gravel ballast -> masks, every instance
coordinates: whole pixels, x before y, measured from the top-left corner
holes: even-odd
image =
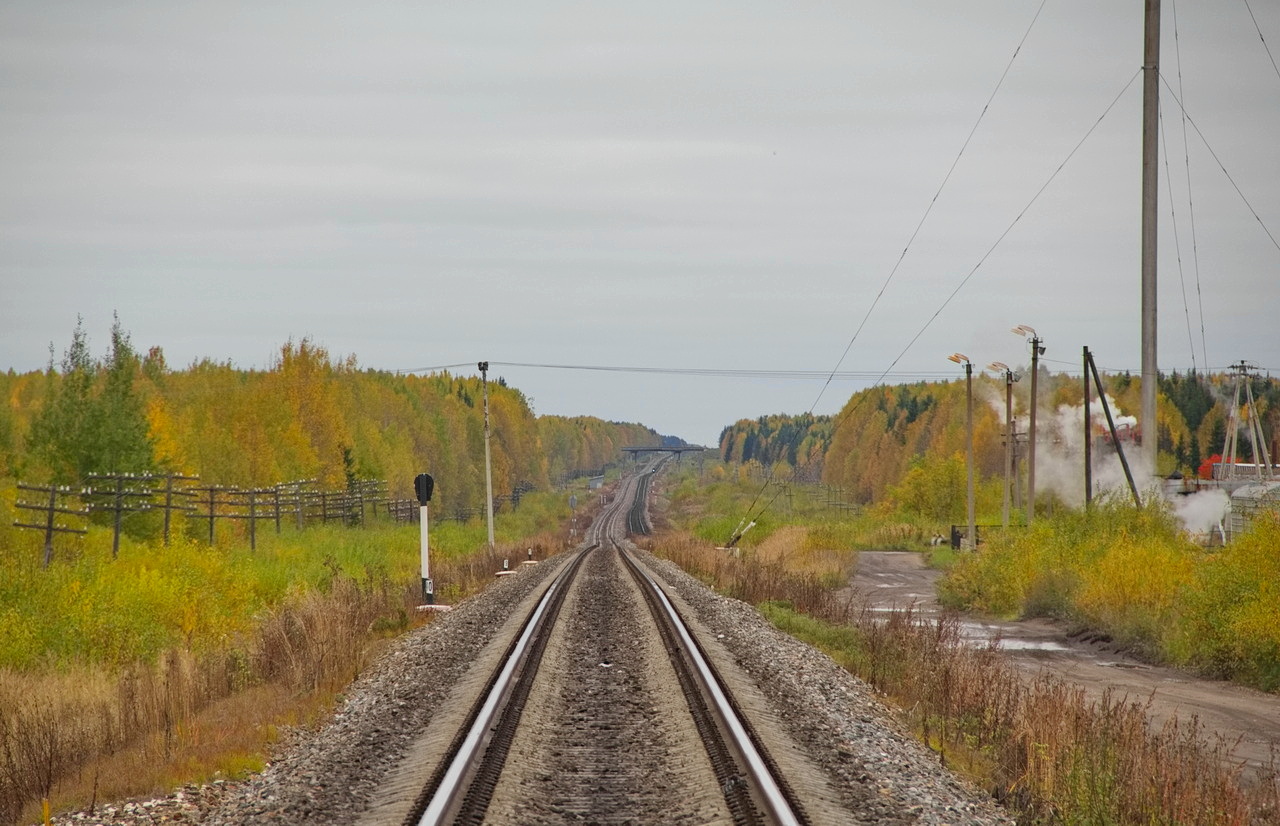
[[[352,686],[331,721],[314,731],[296,732],[263,773],[244,781],[185,788],[166,798],[101,808],[93,817],[83,813],[59,816],[54,822],[136,824],[356,823],[378,788],[440,709],[448,704],[452,687],[467,680],[467,672],[498,645],[518,610],[563,562],[563,556],[507,576],[437,620],[398,639],[366,674]],[[726,668],[751,684],[770,726],[777,726],[809,762],[826,774],[825,783],[850,818],[828,822],[907,824],[1001,824],[1014,822],[994,802],[941,766],[937,756],[909,735],[869,687],[817,651],[776,630],[752,606],[720,596],[668,562],[640,552],[646,564],[665,582],[683,612],[714,641],[708,651]]]

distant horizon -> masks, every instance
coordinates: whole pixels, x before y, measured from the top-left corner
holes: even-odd
[[[317,3],[289,12],[235,0],[206,6],[68,4],[65,0],[13,0],[0,6],[0,331],[0,365],[43,370],[49,339],[66,342],[79,312],[100,347],[115,309],[141,349],[157,341],[176,365],[216,356],[247,369],[263,369],[284,340],[303,338],[386,371],[474,361],[757,372],[754,376],[589,373],[516,366],[504,372],[546,413],[646,422],[657,431],[704,443],[726,422],[782,411],[834,413],[852,391],[900,376],[961,375],[946,357],[959,350],[978,363],[1026,364],[1027,341],[1009,329],[1030,324],[1044,340],[1046,364],[1072,370],[1085,344],[1107,370],[1139,372],[1142,4],[1095,0],[1029,6],[1016,0],[974,0],[963,5],[855,3],[784,8],[745,4],[585,7],[557,2],[456,7]],[[1280,152],[1280,86],[1273,51],[1280,38],[1280,4],[1168,7],[1162,18],[1158,358],[1162,371],[1215,371],[1243,358],[1280,373]],[[838,371],[857,377],[832,380],[770,374]]]
[[[361,363],[358,353],[335,353],[309,337],[299,339],[287,338],[280,343],[265,365],[240,365],[231,358],[222,359],[207,355],[197,357],[178,366],[170,360],[163,344],[140,345],[130,332],[124,319],[120,319],[122,329],[130,337],[131,345],[140,358],[145,358],[153,348],[159,348],[170,371],[187,370],[206,362],[245,372],[267,372],[278,366],[280,351],[289,344],[306,340],[325,351],[331,364],[339,365],[354,357],[357,369],[400,375],[429,375],[446,372],[454,376],[479,379],[478,361],[453,363],[432,368],[407,369],[389,369]],[[680,439],[688,444],[715,449],[724,430],[741,421],[752,421],[771,416],[797,417],[809,414],[818,419],[833,419],[847,402],[857,394],[878,386],[909,385],[924,382],[950,383],[963,379],[940,372],[929,376],[917,374],[881,384],[850,390],[834,412],[820,413],[780,410],[738,416],[722,424],[713,437],[704,441],[694,440],[683,434],[667,432],[641,419],[598,416],[590,412],[541,412],[529,398],[535,416],[555,416],[564,418],[591,417],[605,421],[641,425],[663,437]],[[642,375],[661,373],[664,368],[639,368],[635,366],[583,365],[538,365],[543,370],[606,370],[623,376],[633,370]],[[1161,376],[1186,375],[1193,369],[1201,376],[1230,376],[1233,365],[1227,368],[1160,369]],[[490,360],[490,382],[504,381],[507,386],[529,396],[521,385],[510,380],[502,370],[505,362]],[[1041,367],[1051,374],[1078,378],[1083,372],[1083,368],[1061,369],[1042,359]],[[109,352],[109,348],[94,348],[95,336],[84,330],[91,356],[100,363]],[[1128,375],[1136,382],[1141,382],[1140,370],[1107,368],[1099,366],[1104,375]],[[68,331],[67,345],[59,349],[56,339],[51,342],[55,351],[53,367],[61,374],[61,362],[72,337]],[[7,371],[18,375],[44,372],[49,365],[24,371],[10,366]],[[685,373],[718,372],[714,368],[677,368]],[[1255,365],[1261,377],[1271,379],[1270,371]],[[1125,412],[1126,416],[1136,421],[1137,410]],[[1029,369],[1029,365],[1013,365],[1014,369]],[[974,374],[990,373],[979,368]],[[110,342],[109,332],[102,337]]]

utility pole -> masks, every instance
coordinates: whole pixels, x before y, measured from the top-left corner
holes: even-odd
[[[172,513],[175,510],[186,512],[195,511],[193,506],[174,503],[174,497],[192,498],[197,495],[189,490],[175,488],[175,481],[199,481],[199,476],[188,476],[171,472],[158,477],[165,479],[164,502],[163,542],[166,547],[170,545]]]
[[[20,482],[16,484],[17,490],[49,495],[47,504],[32,504],[19,499],[15,503],[15,508],[35,511],[44,513],[43,524],[24,523],[16,520],[11,524],[17,527],[44,531],[43,567],[48,568],[52,561],[54,552],[53,543],[54,535],[60,533],[83,535],[87,533],[86,529],[69,527],[56,522],[57,514],[65,514],[85,518],[91,513],[86,505],[78,509],[59,503],[59,498],[74,495],[70,487],[26,485]]]
[[[487,532],[488,544],[490,550],[494,549],[493,504],[489,413],[487,379],[488,361],[478,362],[478,368],[482,375],[482,385],[484,428],[486,497]]]
[[[155,477],[145,474],[120,473],[108,474],[89,474],[85,479],[88,484],[86,495],[89,499],[88,508],[91,512],[108,511],[113,512],[113,532],[112,559],[118,558],[119,544],[123,514],[150,510],[150,500],[153,494],[150,483]],[[104,481],[113,483],[110,489],[93,489],[93,483]]]
[[[1086,511],[1091,507],[1093,495],[1092,474],[1092,422],[1090,376],[1089,372],[1090,356],[1089,348],[1085,346],[1083,350],[1084,433],[1084,467],[1085,501]]]
[[[1222,466],[1217,478],[1226,479],[1237,479],[1238,432],[1241,424],[1241,389],[1245,394],[1245,427],[1252,449],[1252,458],[1258,481],[1271,481],[1275,476],[1261,420],[1258,415],[1249,372],[1258,370],[1255,365],[1242,360],[1230,366],[1234,373],[1234,398],[1228,417],[1226,437],[1222,453]]]
[[[1042,340],[1034,329],[1027,325],[1017,325],[1011,331],[1022,336],[1030,336],[1031,356],[1031,373],[1028,442],[1028,466],[1026,523],[1028,527],[1034,519],[1035,507],[1036,433],[1038,390],[1038,358],[1046,352]]]
[[[1142,328],[1141,334],[1142,392],[1141,407],[1143,435],[1142,456],[1146,471],[1153,476],[1157,473],[1157,417],[1156,402],[1158,375],[1156,347],[1157,343],[1157,265],[1158,131],[1158,101],[1160,30],[1160,0],[1145,0],[1145,22],[1143,76],[1142,191],[1141,304]]]
[[[1010,511],[1010,490],[1012,478],[1014,439],[1012,420],[1012,393],[1013,383],[1017,380],[1011,368],[1002,362],[991,362],[988,367],[999,372],[1003,372],[1006,386],[1005,435],[1005,469],[1002,514],[1002,527],[1007,529],[1009,525]]]
[[[972,387],[972,364],[968,357],[959,353],[955,353],[948,357],[951,362],[964,364],[966,378],[966,416],[967,426],[966,443],[967,487],[967,536],[968,550],[972,551],[976,550],[975,486],[974,479],[974,413]]]

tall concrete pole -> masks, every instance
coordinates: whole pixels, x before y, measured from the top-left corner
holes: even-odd
[[[1145,12],[1142,162],[1141,333],[1142,397],[1141,401],[1142,457],[1146,472],[1154,476],[1156,472],[1157,446],[1157,421],[1156,402],[1158,375],[1156,345],[1157,341],[1157,265],[1158,129],[1158,103],[1160,24],[1160,0],[1145,0]]]
[[[483,413],[484,419],[485,476],[486,482],[486,505],[488,546],[491,551],[495,547],[494,532],[493,499],[490,442],[490,430],[487,379],[488,361],[477,363],[482,376]]]
[[[973,367],[971,362],[965,361],[965,368],[966,376],[967,446],[967,521],[969,550],[976,550],[975,482],[974,458],[974,409],[972,387],[972,379]]]
[[[1026,515],[1026,521],[1029,526],[1035,518],[1035,485],[1037,424],[1038,378],[1038,361],[1041,349],[1041,340],[1034,332],[1030,343],[1032,348],[1029,423],[1028,448],[1028,501]]]
[[[1033,327],[1020,324],[1011,329],[1013,333],[1023,336],[1030,336],[1031,352],[1031,374],[1028,443],[1028,497],[1026,513],[1026,524],[1030,525],[1035,515],[1037,416],[1038,388],[1038,361],[1044,350],[1043,342]]]
[[[1007,529],[1009,525],[1013,456],[1014,438],[1012,420],[1012,405],[1013,373],[1011,369],[1006,366],[1005,370],[1006,388],[1006,399],[1005,436],[1006,444],[1004,490],[1002,516],[1002,526]]]
[[[968,357],[960,353],[954,353],[947,359],[955,363],[964,365],[966,376],[966,450],[967,480],[967,537],[968,551],[976,550],[975,486],[974,471],[974,412],[972,388],[972,378],[973,366]]]
[[[1011,501],[1011,490],[1013,478],[1014,432],[1012,416],[1012,396],[1013,384],[1016,379],[1013,370],[1007,365],[998,361],[989,363],[988,368],[1004,374],[1006,388],[1005,421],[1005,455],[1004,484],[1002,508],[1002,527],[1006,529],[1009,527]]]

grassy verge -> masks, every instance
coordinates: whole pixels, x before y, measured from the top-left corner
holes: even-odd
[[[259,767],[281,727],[306,724],[328,709],[337,694],[367,666],[382,640],[417,623],[419,528],[381,524],[357,530],[332,526],[260,537],[256,552],[233,540],[212,549],[190,541],[167,547],[123,541],[118,560],[110,557],[110,536],[93,530],[76,557],[42,570],[28,553],[7,556],[0,585],[0,794],[0,823],[36,819],[40,798],[50,798],[56,810],[91,807],[97,801],[164,791],[178,784],[236,775]],[[484,588],[505,559],[523,559],[531,547],[539,558],[560,550],[567,540],[565,495],[526,495],[519,510],[499,517],[496,551],[487,551],[484,524],[443,523],[432,527],[432,571],[439,602],[454,602]]]
[[[723,545],[752,518],[757,523],[742,534],[737,546],[747,552],[769,543],[777,532],[791,530],[790,543],[811,551],[871,549],[925,549],[934,536],[947,530],[944,524],[914,515],[887,515],[846,503],[840,490],[821,485],[790,483],[781,478],[766,485],[762,478],[737,476],[717,465],[699,477],[695,468],[678,469],[664,487],[667,500],[663,516],[667,523],[711,545]]]
[[[1206,551],[1183,536],[1171,515],[1157,508],[1136,509],[1112,503],[1099,506],[1089,513],[1065,513],[1037,522],[1031,530],[996,535],[976,553],[956,560],[941,588],[946,603],[998,615],[1046,615],[1062,618],[1105,633],[1154,660],[1201,669],[1216,677],[1232,679],[1270,691],[1280,690],[1280,616],[1275,599],[1280,590],[1280,516],[1274,514],[1259,519],[1252,530],[1223,547]]]
[[[684,534],[655,541],[656,552],[727,593],[757,605],[777,627],[823,650],[894,703],[918,734],[950,766],[987,788],[1026,824],[1280,824],[1280,785],[1274,776],[1254,785],[1242,785],[1224,760],[1228,744],[1207,742],[1197,723],[1173,723],[1156,733],[1149,730],[1145,706],[1107,697],[1097,703],[1087,703],[1081,691],[1051,678],[1025,682],[994,649],[965,646],[954,619],[926,620],[907,611],[872,616],[814,581],[813,576],[749,558],[736,558]]]

